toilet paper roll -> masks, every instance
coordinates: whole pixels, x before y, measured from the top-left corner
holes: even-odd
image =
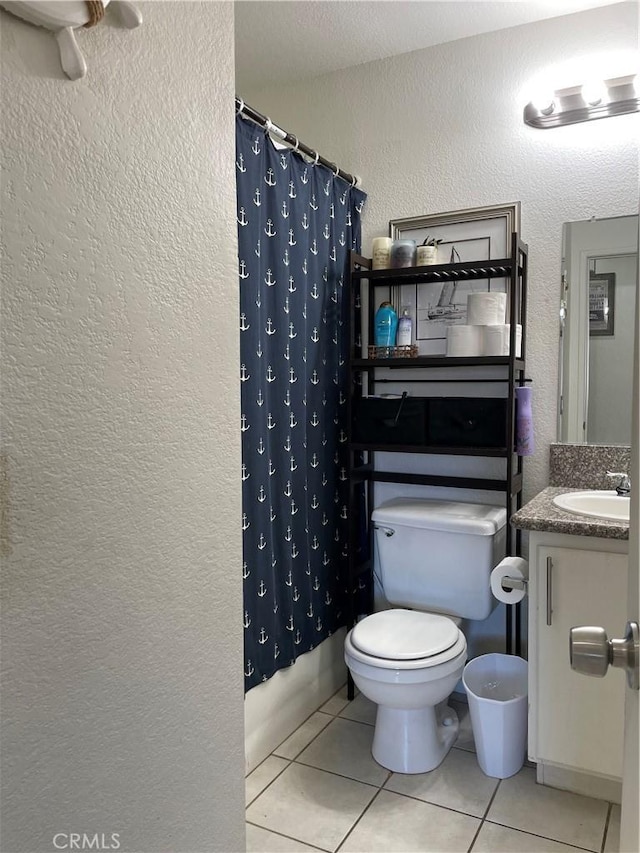
[[[480,356],[482,353],[482,330],[480,326],[466,325],[453,325],[447,327],[447,337],[446,356],[461,357]]]
[[[505,324],[496,324],[494,325],[487,325],[483,326],[483,344],[482,351],[484,356],[500,356],[507,355],[508,338],[505,334]]]
[[[506,293],[492,292],[481,292],[477,293],[470,293],[467,298],[467,323],[471,325],[493,325],[505,323],[507,299]]]
[[[507,556],[492,570],[490,581],[491,590],[494,596],[498,601],[509,604],[515,604],[521,601],[524,597],[526,593],[526,589],[505,589],[502,585],[503,579],[507,577],[525,581],[528,579],[528,563],[525,559],[515,556]]]
[[[482,352],[483,356],[504,356],[509,355],[510,333],[510,324],[495,324],[482,326],[483,331]],[[520,357],[521,353],[522,329],[522,325],[517,325],[516,330],[516,357]]]

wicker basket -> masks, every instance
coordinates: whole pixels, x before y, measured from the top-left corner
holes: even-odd
[[[381,359],[390,358],[394,359],[405,358],[414,358],[418,357],[418,347],[415,343],[411,345],[397,346],[368,346],[368,359]]]

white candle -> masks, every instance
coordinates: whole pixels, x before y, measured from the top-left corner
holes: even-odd
[[[437,252],[438,250],[436,245],[422,245],[417,247],[417,266],[428,265],[433,265],[438,263]]]
[[[382,269],[386,269],[390,268],[391,249],[393,241],[390,237],[378,237],[373,239],[372,244],[372,270]]]

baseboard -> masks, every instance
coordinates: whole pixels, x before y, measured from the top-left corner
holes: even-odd
[[[345,629],[341,629],[315,649],[299,657],[294,665],[279,671],[269,680],[254,687],[245,695],[245,772],[249,773],[345,683],[347,676],[344,654]]]
[[[596,775],[554,764],[539,762],[536,766],[536,781],[540,784],[603,800],[620,804],[622,792],[622,781],[613,777]]]

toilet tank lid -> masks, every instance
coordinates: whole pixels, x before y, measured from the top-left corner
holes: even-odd
[[[506,508],[498,506],[424,499],[398,498],[381,505],[373,511],[371,520],[375,523],[426,529],[445,532],[455,532],[479,535],[493,535],[506,525]]]

